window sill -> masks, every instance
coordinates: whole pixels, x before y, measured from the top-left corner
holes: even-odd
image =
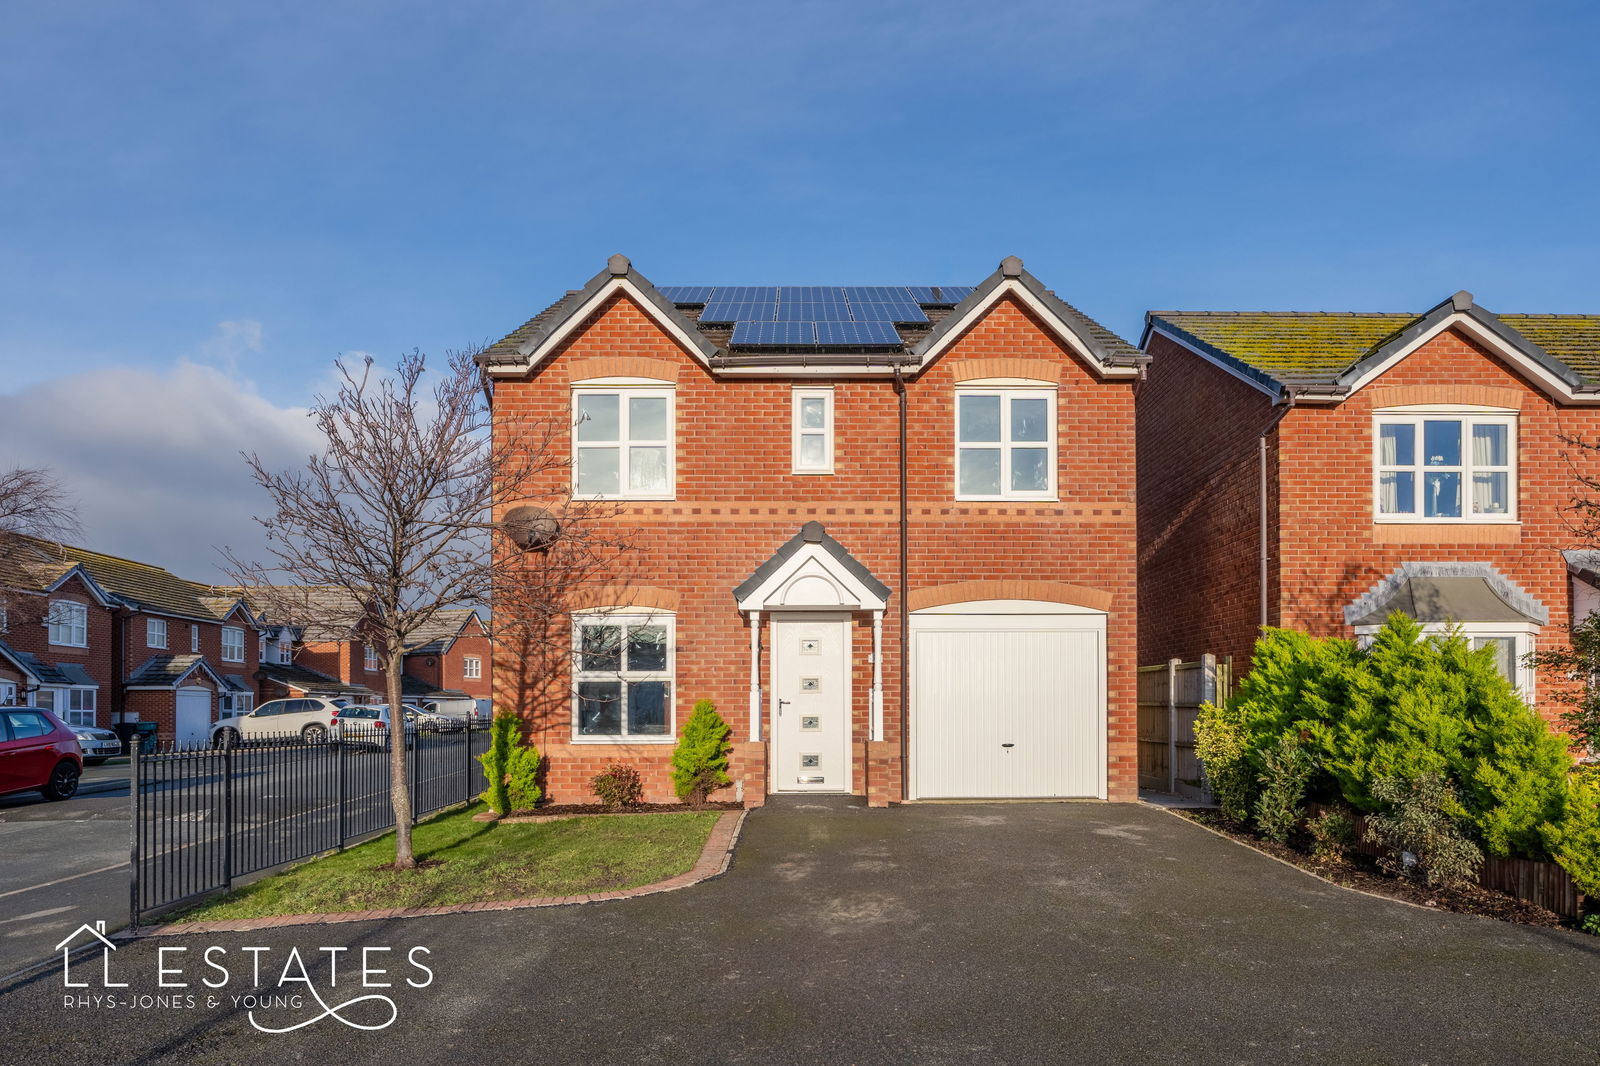
[[[675,744],[677,738],[669,736],[610,737],[588,736],[573,736],[571,743],[578,745],[637,746],[658,746]]]
[[[1374,522],[1372,528],[1372,541],[1377,544],[1457,543],[1468,544],[1512,544],[1520,542],[1522,535],[1521,523],[1517,521],[1504,522]]]
[[[623,496],[601,495],[585,495],[573,494],[572,499],[585,502],[676,502],[676,494],[665,496]]]
[[[835,470],[830,469],[826,470],[791,470],[791,476],[805,477],[808,476],[831,476],[835,474]]]
[[[979,497],[957,496],[954,502],[963,503],[1027,504],[1055,504],[1061,502],[1058,496],[1044,496],[1034,497],[1030,496],[1006,497]]]

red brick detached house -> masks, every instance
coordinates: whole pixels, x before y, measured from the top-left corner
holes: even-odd
[[[257,662],[256,620],[245,604],[206,585],[179,578],[163,568],[81,548],[13,537],[7,584],[15,589],[10,600],[28,614],[0,636],[8,648],[0,657],[14,675],[19,655],[28,656],[54,673],[28,667],[35,679],[13,693],[0,678],[0,697],[52,708],[69,723],[108,726],[119,722],[156,721],[161,741],[208,742],[211,724],[220,716],[247,710],[253,705]],[[25,605],[45,603],[43,617]],[[36,576],[30,588],[23,579],[23,574]]]
[[[619,255],[607,269],[481,354],[500,437],[535,423],[554,427],[571,458],[571,492],[614,502],[639,551],[616,585],[582,588],[571,604],[570,652],[551,662],[498,644],[493,699],[523,715],[549,761],[548,794],[555,802],[589,802],[588,780],[605,765],[622,760],[641,769],[650,800],[670,799],[669,751],[697,699],[711,698],[734,730],[733,794],[755,805],[769,793],[824,792],[865,795],[872,804],[937,797],[1099,797],[1125,801],[1136,796],[1134,387],[1146,357],[1045,289],[1014,257],[977,287],[685,287],[657,289]],[[514,597],[497,598],[497,624]]]
[[[493,651],[489,631],[478,613],[469,607],[438,612],[431,632],[419,635],[426,641],[406,654],[404,662],[407,695],[427,699],[467,696],[477,700],[490,699],[491,692]]]
[[[1242,672],[1260,625],[1292,627],[1323,635],[1362,637],[1398,609],[1433,627],[1460,625],[1473,642],[1496,647],[1503,669],[1548,716],[1557,712],[1542,696],[1553,679],[1536,677],[1520,660],[1531,650],[1564,640],[1571,618],[1596,606],[1599,583],[1588,552],[1560,551],[1572,543],[1562,515],[1576,488],[1558,434],[1600,432],[1600,316],[1493,314],[1463,292],[1421,314],[1150,312],[1143,345],[1153,359],[1138,405],[1141,662],[1211,653],[1231,655]]]

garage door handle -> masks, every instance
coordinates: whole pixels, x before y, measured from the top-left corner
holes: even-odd
[[[1014,743],[1005,742],[1000,745],[1004,748],[1010,748],[1014,747]]]

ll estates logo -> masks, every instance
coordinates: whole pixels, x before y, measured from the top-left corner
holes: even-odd
[[[157,949],[153,969],[119,965],[114,956],[119,946],[105,935],[105,922],[83,925],[55,946],[62,956],[63,1008],[74,1010],[182,1010],[225,1007],[245,1011],[251,1025],[261,1033],[289,1033],[332,1018],[356,1030],[383,1031],[395,1022],[400,1010],[390,994],[377,989],[426,988],[433,984],[434,972],[424,961],[432,952],[426,947],[367,946],[358,949],[341,946],[277,949],[263,946],[225,947],[162,946]],[[99,943],[99,966],[88,955],[73,963],[71,954]]]

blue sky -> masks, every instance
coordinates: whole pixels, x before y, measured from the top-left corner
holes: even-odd
[[[86,538],[194,573],[255,503],[251,488],[225,492],[240,434],[292,456],[303,443],[302,408],[339,352],[437,351],[499,336],[623,250],[657,283],[975,283],[1013,252],[1063,296],[1134,340],[1148,307],[1421,309],[1465,286],[1492,310],[1600,311],[1595,119],[1600,69],[1591,59],[1600,13],[1588,4],[1078,2],[661,3],[8,4],[0,18],[0,404],[29,411],[94,392],[110,409],[80,404],[71,414],[104,427],[58,465],[86,499]],[[138,523],[100,496],[112,485],[96,456],[124,447],[178,465],[145,484],[128,458],[114,485],[148,502]],[[187,505],[195,515],[175,535],[158,503],[187,462],[205,468]],[[63,419],[0,426],[0,452],[32,460]],[[151,423],[116,398],[144,394],[169,399]],[[215,406],[232,437],[207,417],[174,431],[194,402]]]

